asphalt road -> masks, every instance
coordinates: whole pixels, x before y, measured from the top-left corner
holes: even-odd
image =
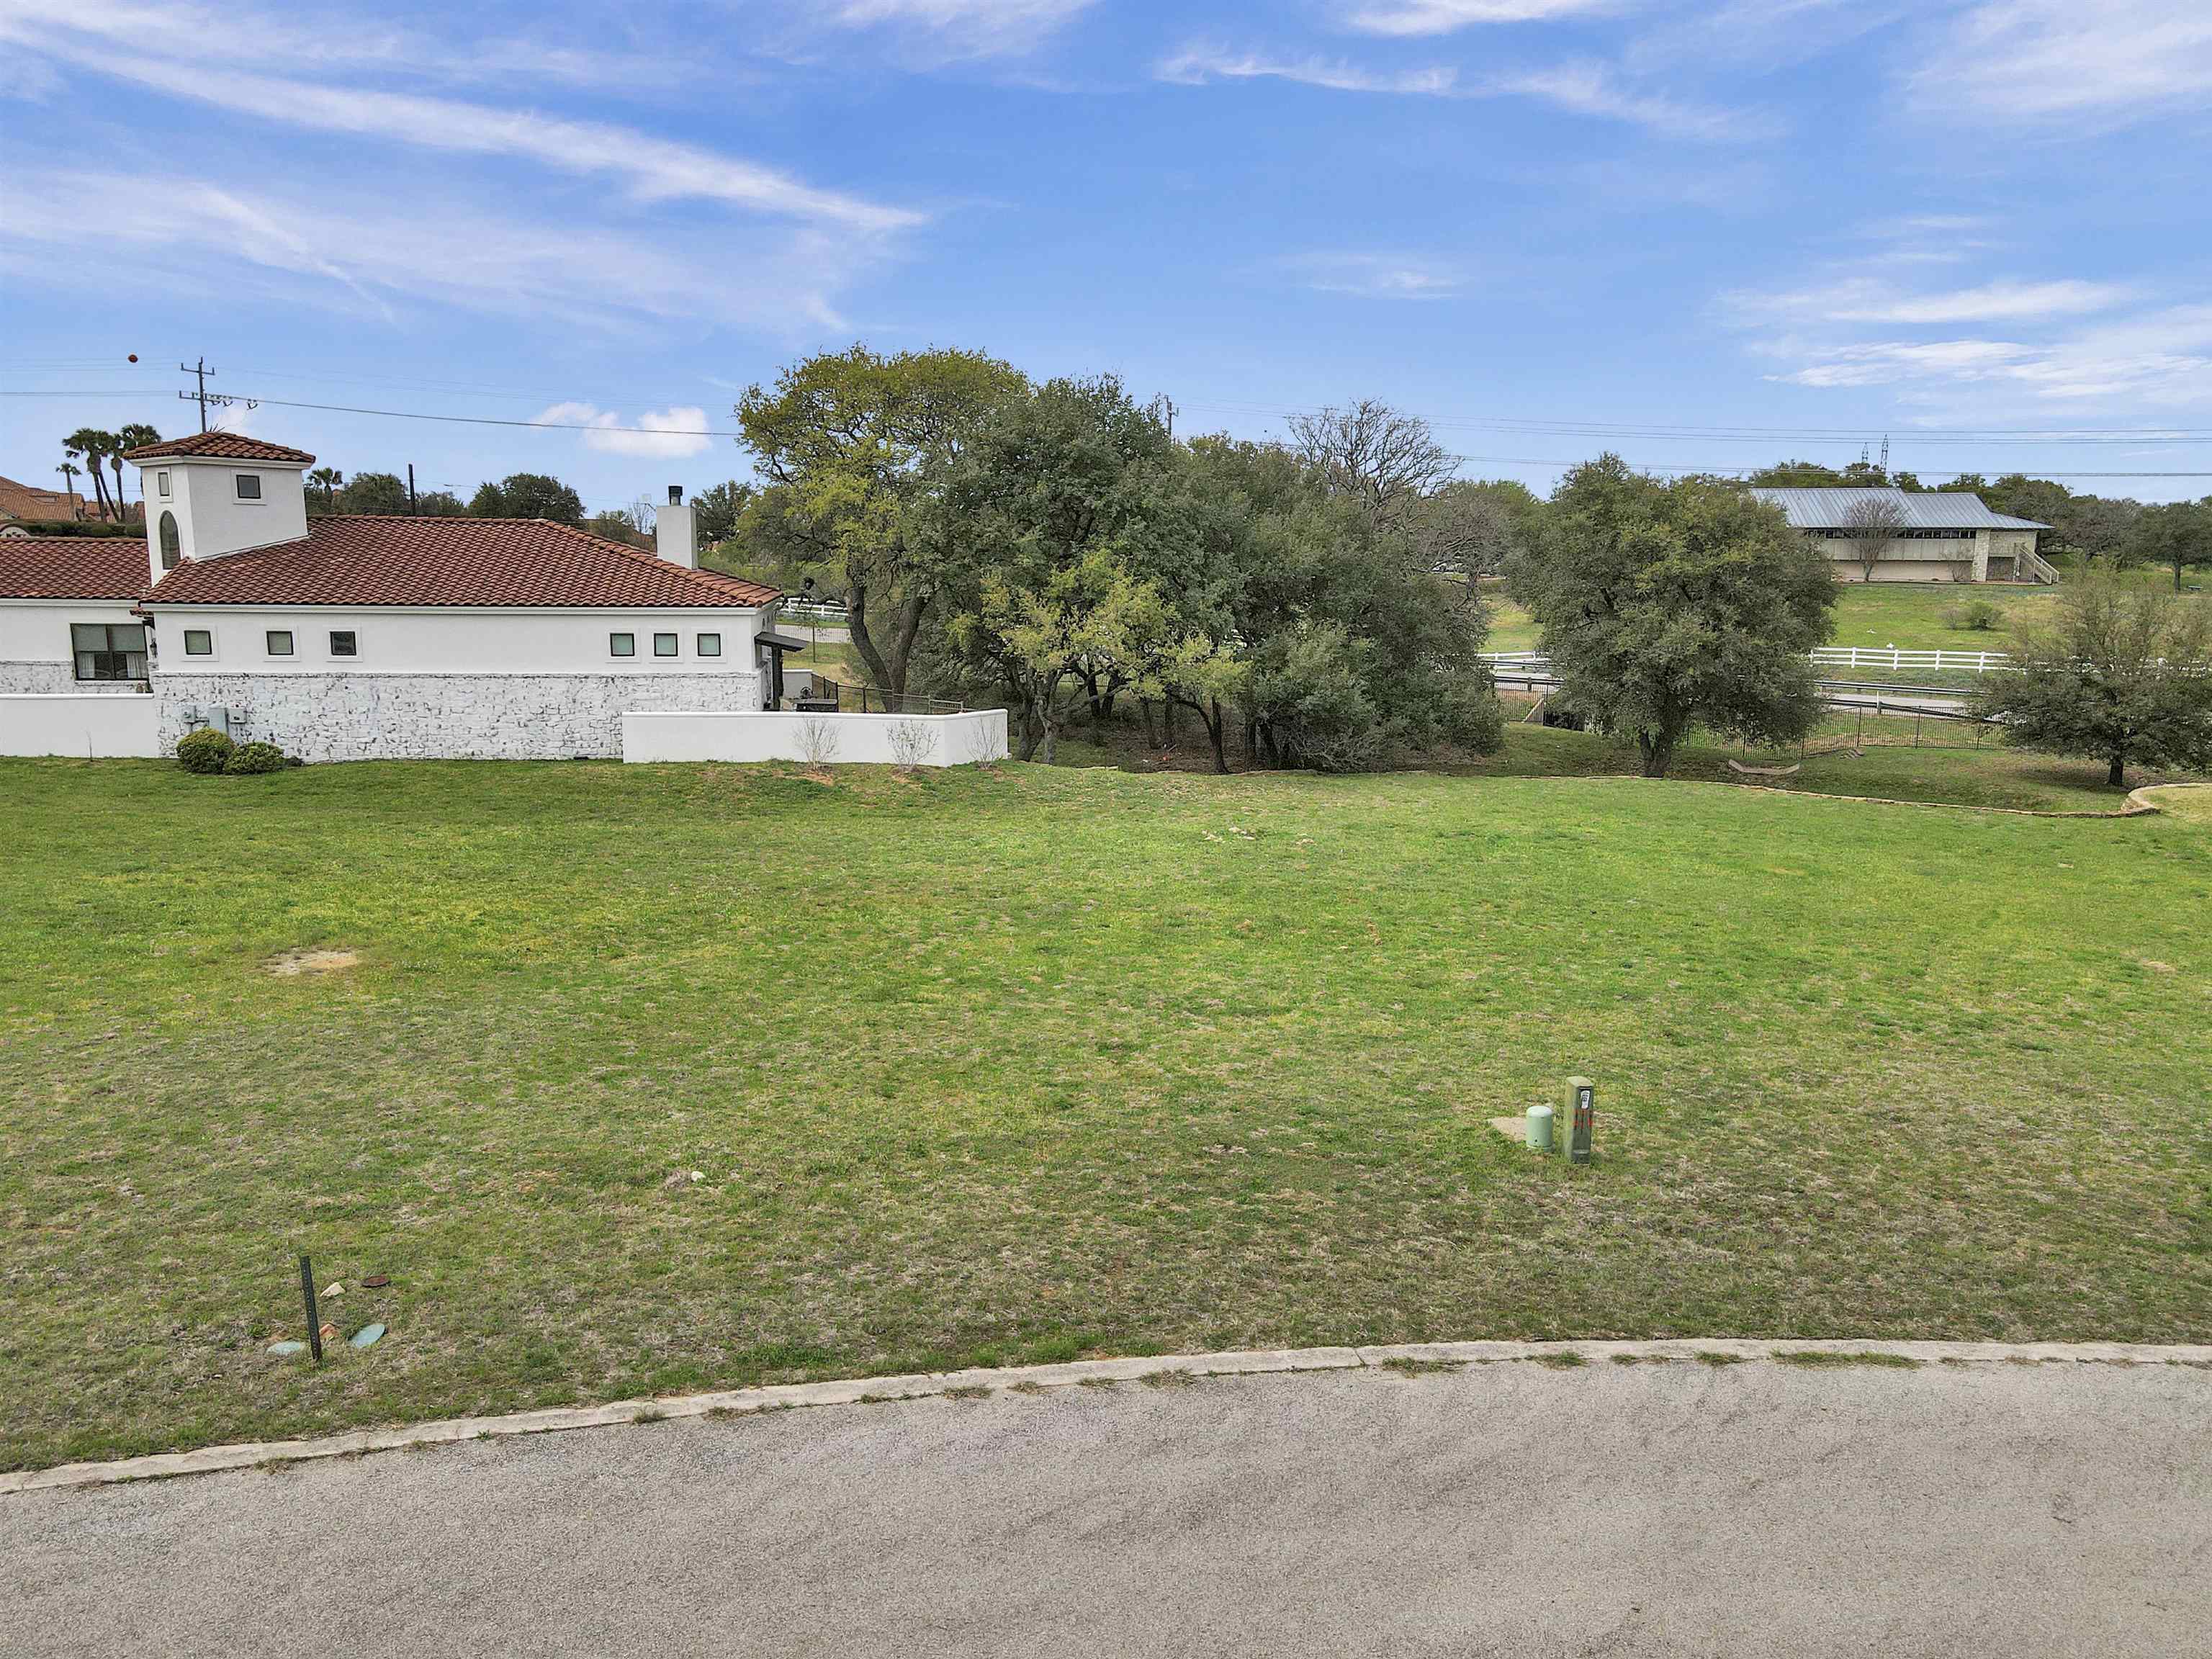
[[[1802,1370],[1770,1363],[1546,1368],[1522,1362],[1411,1376],[1364,1370],[860,1406],[482,1442],[265,1470],[0,1498],[0,1651],[10,1655],[2160,1655],[2204,1654],[2212,1622],[2212,1371],[2164,1365],[2046,1364]]]

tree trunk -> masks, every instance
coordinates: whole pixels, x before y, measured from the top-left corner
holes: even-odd
[[[1642,775],[1647,778],[1664,778],[1670,768],[1676,740],[1672,735],[1663,732],[1655,734],[1639,728],[1637,738],[1642,766]]]
[[[1150,750],[1157,750],[1159,746],[1152,715],[1152,705],[1150,700],[1140,697],[1138,702],[1146,747]]]
[[[2124,786],[2124,756],[2121,753],[2116,753],[2111,757],[2108,775],[2108,785],[2115,789]]]
[[[848,623],[850,638],[878,687],[891,690],[890,669],[869,629],[867,618],[868,592],[866,581],[855,578],[848,571]]]
[[[909,594],[900,608],[896,626],[893,648],[889,665],[892,678],[886,689],[902,699],[905,693],[912,652],[929,599],[927,594],[918,589]]]
[[[1210,713],[1202,713],[1201,717],[1207,727],[1217,773],[1226,775],[1230,769],[1225,757],[1224,738],[1225,715],[1217,698],[1210,702]]]

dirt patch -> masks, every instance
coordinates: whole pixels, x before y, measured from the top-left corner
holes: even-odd
[[[340,972],[355,967],[359,962],[359,954],[352,950],[299,950],[280,953],[264,964],[265,970],[272,975],[286,977]]]

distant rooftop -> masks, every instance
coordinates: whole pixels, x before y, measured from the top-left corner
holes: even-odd
[[[1978,496],[1970,492],[1908,491],[1894,488],[1863,487],[1759,488],[1750,492],[1757,498],[1781,507],[1792,526],[1802,530],[1847,529],[1850,511],[1862,501],[1876,499],[1895,504],[1904,527],[1910,529],[2003,529],[2049,531],[2052,526],[1992,512]]]

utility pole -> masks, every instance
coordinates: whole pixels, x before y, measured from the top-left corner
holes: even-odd
[[[258,407],[258,400],[210,392],[206,390],[205,380],[216,372],[207,368],[203,356],[194,364],[179,363],[179,372],[195,376],[196,390],[179,392],[180,400],[196,402],[199,410],[200,431],[204,434],[209,429],[207,411],[210,406],[224,407],[242,404],[250,410]]]
[[[414,466],[410,461],[407,467],[408,493],[410,517],[419,516]]]

